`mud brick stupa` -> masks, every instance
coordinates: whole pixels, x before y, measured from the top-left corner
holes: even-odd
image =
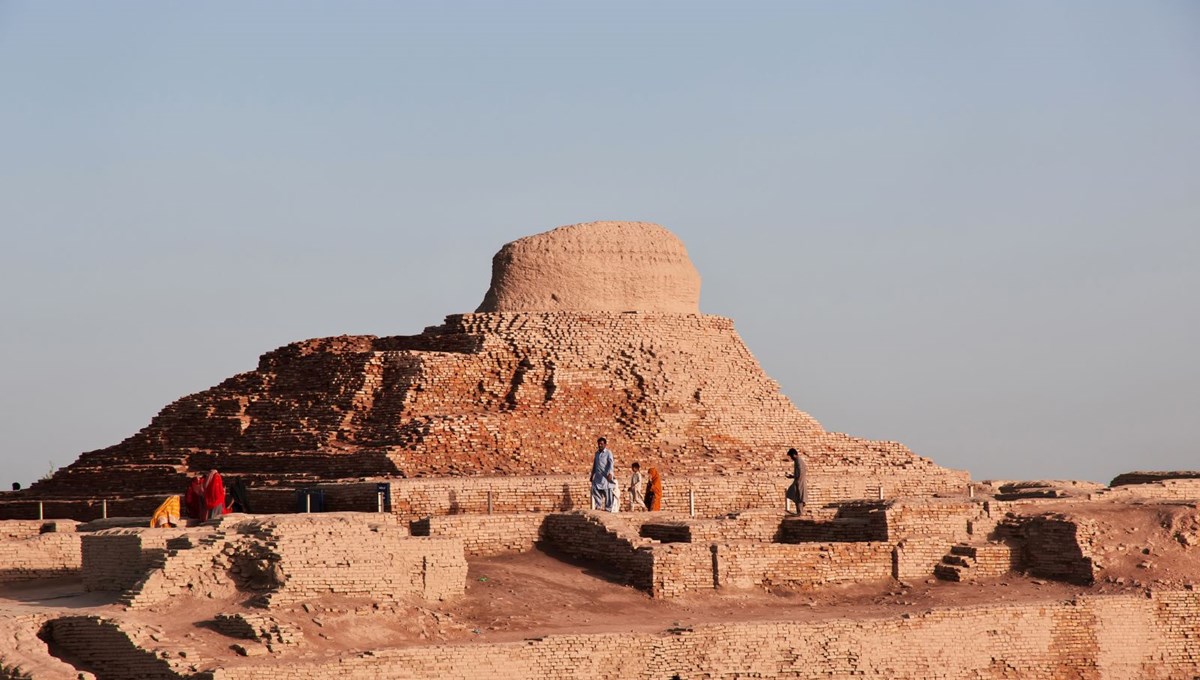
[[[638,222],[596,222],[563,227],[508,243],[493,257],[491,286],[475,314],[457,314],[415,336],[343,336],[299,341],[262,355],[257,368],[170,404],[141,431],[115,446],[87,453],[21,498],[45,500],[58,516],[94,517],[101,494],[110,508],[147,513],[156,497],[184,488],[187,474],[212,468],[245,479],[252,489],[278,489],[346,479],[577,474],[587,466],[595,437],[606,434],[621,464],[637,460],[657,465],[667,475],[744,476],[785,467],[784,451],[796,446],[808,460],[820,500],[962,491],[968,476],[935,465],[897,443],[870,441],[830,432],[784,397],[738,336],[730,319],[699,313],[700,278],[681,241],[662,226]]]

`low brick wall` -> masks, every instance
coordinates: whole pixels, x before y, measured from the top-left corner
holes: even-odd
[[[392,514],[334,513],[328,514],[240,517],[193,529],[114,529],[87,536],[87,589],[124,591],[122,600],[134,609],[155,605],[185,592],[194,597],[231,595],[236,592],[258,593],[258,603],[269,606],[301,601],[332,593],[348,596],[397,601],[414,596],[436,601],[464,593],[467,566],[461,540],[450,538],[413,538]]]
[[[1019,678],[1031,680],[1060,680],[1064,678],[1189,678],[1200,675],[1200,601],[1196,592],[1083,597],[1076,600],[940,609],[898,617],[709,625],[667,633],[628,633],[558,636],[501,644],[445,645],[384,650],[307,664],[274,664],[224,668],[212,674],[218,680],[280,680],[298,677],[336,677],[346,680],[404,678],[578,678],[588,680],[645,680],[721,678],[876,678],[882,680],[956,680],[960,678]]]
[[[583,475],[550,475],[546,476],[482,476],[399,479],[387,478],[314,484],[309,487],[323,491],[326,511],[374,512],[378,509],[377,484],[388,484],[390,491],[390,511],[410,520],[428,516],[489,513],[489,495],[493,514],[545,513],[591,509],[590,487]],[[722,476],[664,477],[664,512],[686,514],[694,509],[697,517],[711,517],[750,510],[784,511],[783,499],[788,480],[782,477],[764,482],[761,476]],[[877,497],[880,480],[847,479],[837,474],[814,474],[809,485],[810,507],[817,508],[824,504]],[[282,513],[295,511],[297,493],[292,489],[250,488],[249,493],[254,512]],[[628,479],[622,476],[622,512],[631,512],[628,497],[623,488]],[[905,491],[908,486],[896,485],[889,496]]]
[[[590,511],[551,514],[546,517],[541,529],[541,543],[552,551],[577,559],[589,560],[599,563],[624,582],[650,592],[653,582],[653,559],[650,549],[654,544],[651,540],[640,537],[635,527],[621,524],[619,519],[608,512]]]
[[[26,581],[43,578],[75,576],[80,573],[81,561],[80,534],[74,532],[76,523],[69,521],[18,521],[0,521],[0,582]]]
[[[123,623],[99,616],[62,616],[44,624],[41,634],[43,638],[53,643],[57,655],[66,659],[78,668],[94,672],[98,678],[134,678],[148,680],[175,680],[186,678],[193,680],[205,680],[213,676],[208,672],[194,673],[188,672],[194,661],[182,658],[161,656],[151,649],[154,644],[147,627]]]
[[[188,534],[187,530],[175,529],[111,529],[82,535],[82,572],[85,591],[124,591],[132,588],[165,558],[169,540]]]
[[[983,503],[964,499],[902,499],[889,503],[884,511],[886,519],[888,540],[896,545],[896,577],[900,579],[922,579],[932,575],[935,568],[954,543],[971,540],[971,522],[984,512]]]
[[[642,536],[667,543],[672,542],[710,543],[721,541],[750,541],[771,542],[780,540],[782,535],[781,522],[784,518],[782,511],[768,510],[758,510],[739,513],[732,516],[719,519],[693,518],[656,518],[652,515],[632,515],[636,520],[643,521],[639,532]]]
[[[891,579],[893,574],[893,549],[891,545],[879,543],[777,544],[743,543],[718,544],[716,551],[717,581],[721,587],[746,588],[759,586],[780,585],[814,588],[847,583],[864,583]]]
[[[538,513],[499,515],[464,515],[429,517],[411,522],[409,531],[415,536],[427,536],[445,538],[455,538],[461,540],[465,554],[469,557],[479,557],[514,552],[525,552],[533,550],[539,539],[542,525],[547,515]]]
[[[1054,513],[1016,518],[1017,531],[1023,542],[1020,560],[1023,566],[1031,575],[1082,584],[1094,583],[1096,570],[1092,550],[1093,541],[1096,531],[1094,521],[1083,519],[1077,519]]]

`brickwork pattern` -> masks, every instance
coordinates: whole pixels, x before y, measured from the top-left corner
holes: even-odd
[[[227,519],[218,526],[176,530],[148,529],[113,529],[88,536],[84,567],[88,589],[125,590],[121,600],[134,609],[149,607],[183,594],[197,597],[230,595],[236,592],[256,594],[254,601],[266,607],[294,603],[334,593],[383,601],[400,601],[412,596],[438,601],[464,593],[467,566],[461,541],[453,538],[414,538],[391,514],[340,513],[328,514],[271,516]]]
[[[78,575],[81,563],[80,535],[74,532],[75,522],[14,521],[0,522],[0,582],[26,581],[35,579]]]
[[[182,490],[189,470],[217,467],[258,487],[281,481],[289,485],[368,476],[582,474],[596,434],[607,434],[623,471],[632,460],[658,466],[669,477],[685,471],[719,475],[760,471],[778,478],[780,453],[793,445],[805,453],[814,476],[826,476],[829,498],[863,498],[882,489],[887,496],[965,490],[967,475],[935,466],[897,443],[868,441],[825,431],[813,418],[795,409],[742,343],[728,318],[696,315],[557,312],[453,315],[421,335],[408,337],[341,336],[294,343],[264,355],[256,369],[167,406],[145,429],[118,445],[87,454],[20,498],[93,498],[98,489],[115,496]]]
[[[547,515],[539,513],[496,515],[463,515],[430,517],[412,522],[410,532],[415,536],[427,536],[460,539],[467,557],[478,557],[517,552],[526,552],[534,549],[540,537],[542,525]]]
[[[1079,598],[1075,600],[934,610],[917,615],[878,619],[812,622],[723,624],[658,634],[629,634],[556,636],[516,643],[436,646],[382,651],[309,665],[229,667],[212,674],[220,680],[278,680],[295,677],[337,677],[352,680],[394,677],[421,678],[577,678],[601,680],[682,678],[790,678],[815,679],[852,677],[920,680],[995,679],[1060,680],[1064,678],[1190,678],[1200,673],[1200,603],[1193,592]]]

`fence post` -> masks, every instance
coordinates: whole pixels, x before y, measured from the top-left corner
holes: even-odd
[[[487,514],[491,515],[493,512],[493,491],[489,489],[487,492]]]
[[[44,508],[43,501],[38,501],[38,520],[44,520]]]
[[[883,485],[881,482],[878,488],[878,500],[883,500],[884,498],[884,494]]]
[[[311,513],[311,494],[306,491],[305,494],[305,513]]]
[[[690,488],[689,491],[689,515],[694,518],[696,514],[695,507],[695,496],[694,489]]]
[[[968,492],[969,498],[974,498],[975,496],[975,490],[973,485],[972,484],[968,484]]]
[[[102,498],[102,518],[107,519],[108,515],[107,514],[107,500]]]

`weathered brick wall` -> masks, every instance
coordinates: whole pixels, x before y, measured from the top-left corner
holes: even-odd
[[[787,517],[781,522],[778,541],[786,543],[817,542],[861,542],[889,540],[889,529],[886,511],[888,503],[881,501],[860,501],[840,504],[826,510],[832,510],[832,515],[812,513],[813,517]]]
[[[189,532],[183,529],[144,529],[111,529],[82,535],[82,570],[84,589],[88,591],[124,591],[130,589],[165,559],[168,542]]]
[[[184,678],[203,680],[213,677],[207,672],[192,673],[189,668],[199,660],[194,657],[189,659],[156,654],[150,630],[143,626],[121,622],[95,615],[59,617],[50,621],[43,627],[42,636],[54,644],[55,649],[80,669],[87,669],[96,673],[96,677],[147,680],[177,680]],[[74,678],[76,673],[59,677]]]
[[[540,537],[541,527],[547,515],[542,513],[525,513],[521,514],[465,515],[430,517],[412,522],[410,531],[415,536],[426,536],[460,539],[466,556],[473,557],[493,555],[511,552],[524,552],[533,550]]]
[[[717,581],[722,587],[743,588],[772,585],[784,585],[812,588],[843,583],[863,583],[890,579],[893,574],[893,546],[880,543],[776,544],[749,543],[724,543],[717,546],[716,553]]]
[[[782,515],[780,511],[763,510],[738,513],[734,516],[718,519],[692,518],[668,518],[656,519],[651,514],[649,520],[642,523],[640,530],[642,536],[665,542],[711,543],[721,541],[750,541],[771,542],[782,539],[781,523]]]
[[[556,678],[661,680],[677,676],[682,680],[741,677],[818,679],[859,677],[895,680],[957,680],[961,678],[1020,678],[1026,680],[1061,680],[1065,678],[1190,678],[1200,674],[1200,603],[1195,592],[1083,597],[1076,600],[941,609],[899,617],[798,622],[724,624],[677,631],[673,634],[642,633],[560,636],[503,644],[448,645],[387,650],[308,665],[265,665],[218,670],[213,677],[222,680],[279,680],[296,677],[338,677],[348,680],[387,678]]]
[[[89,538],[89,562],[96,570],[87,580],[92,589],[127,588],[121,599],[133,608],[149,607],[184,593],[197,597],[227,596],[239,591],[258,594],[257,602],[269,606],[312,599],[328,593],[395,601],[411,596],[442,600],[464,592],[467,566],[461,540],[449,538],[415,538],[390,514],[333,513],[323,514],[227,518],[218,526],[174,530],[148,529],[120,529],[98,532]]]
[[[267,602],[272,606],[307,600],[330,594],[386,600],[396,600],[413,595],[432,600],[449,598],[464,593],[467,568],[462,542],[456,539],[410,537],[406,527],[383,525],[367,526],[349,523],[330,527],[318,521],[308,525],[284,524],[264,525],[255,534],[278,553],[284,583],[268,595]]]
[[[1094,583],[1096,569],[1093,557],[1093,544],[1097,530],[1094,521],[1055,513],[1047,513],[1042,515],[1015,518],[1013,522],[1017,525],[1022,542],[1021,563],[1030,574],[1082,584]]]
[[[668,598],[677,597],[689,592],[712,590],[717,587],[715,545],[706,543],[675,543],[654,546],[650,549],[652,574],[650,594],[656,598]]]
[[[636,527],[622,526],[620,519],[603,511],[589,511],[549,514],[541,526],[541,541],[553,551],[578,559],[592,560],[601,563],[626,582],[638,588],[649,591],[653,582],[653,558],[650,550],[653,542],[638,535]]]
[[[74,532],[76,523],[67,521],[47,522],[34,520],[0,522],[0,582],[21,581],[52,577],[78,575],[81,564],[80,535]]]
[[[964,499],[902,499],[888,504],[884,512],[887,522],[888,540],[896,545],[896,577],[900,579],[915,579],[929,577],[952,545],[971,538],[971,521],[982,513],[982,504]]]
[[[1097,498],[1125,501],[1144,499],[1149,500],[1200,500],[1200,479],[1184,478],[1137,483],[1129,482],[1124,485],[1104,490],[1095,494]]]

